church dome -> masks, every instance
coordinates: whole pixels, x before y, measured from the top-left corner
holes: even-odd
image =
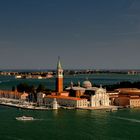
[[[91,88],[92,86],[91,82],[89,80],[85,80],[87,81],[84,81],[82,86],[85,88]]]

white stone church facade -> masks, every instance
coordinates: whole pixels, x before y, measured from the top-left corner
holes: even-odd
[[[91,95],[91,97],[90,106],[93,107],[108,106],[110,105],[109,96],[106,92],[106,89],[104,89],[101,87],[96,90],[94,95]]]

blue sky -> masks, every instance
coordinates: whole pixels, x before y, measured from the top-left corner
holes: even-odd
[[[22,1],[16,0],[1,0],[0,3],[0,69],[49,69],[56,68],[56,63],[58,56],[60,56],[64,69],[70,68],[77,69],[81,68],[88,69],[140,69],[140,20],[140,0],[26,0]]]

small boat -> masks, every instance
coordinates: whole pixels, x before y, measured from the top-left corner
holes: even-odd
[[[113,112],[119,110],[116,108],[112,108],[106,111],[107,112]]]
[[[119,109],[117,108],[112,108],[111,111],[117,111]]]
[[[21,117],[16,117],[16,120],[27,121],[34,120],[34,118],[32,117],[23,116]]]

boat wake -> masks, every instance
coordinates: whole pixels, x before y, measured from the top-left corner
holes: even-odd
[[[33,119],[36,121],[44,121],[46,119]]]
[[[112,117],[114,118],[124,120],[132,122],[135,122],[140,123],[140,120],[127,118],[121,117]]]
[[[22,140],[24,139],[16,137],[6,136],[6,139],[15,140]]]
[[[0,80],[0,84],[3,83],[10,82],[10,80],[2,80],[1,82]]]
[[[1,81],[1,82],[5,83],[11,81],[9,80],[5,80]]]

